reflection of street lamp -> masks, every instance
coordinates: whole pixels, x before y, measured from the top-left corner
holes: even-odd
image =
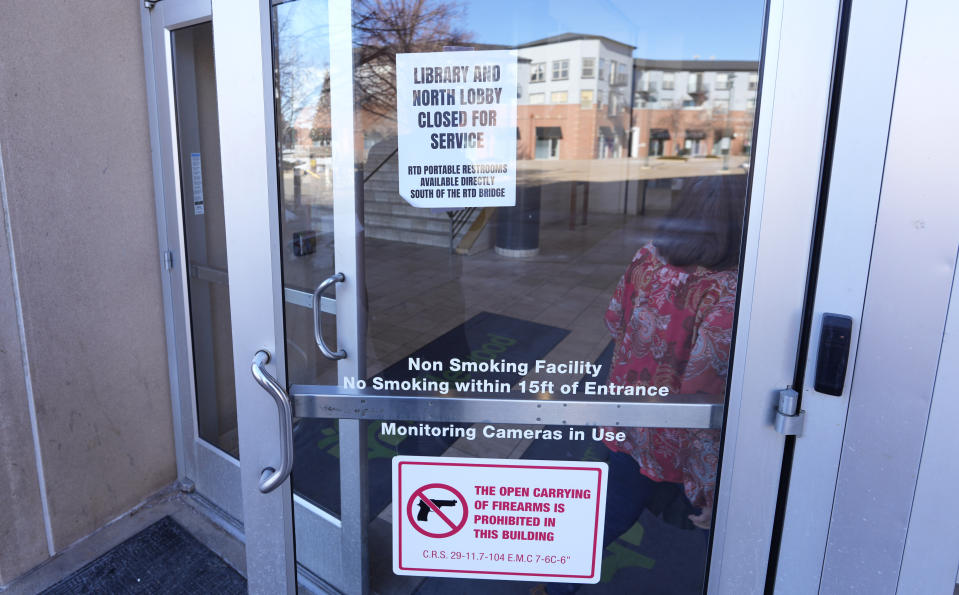
[[[733,108],[734,86],[735,73],[729,73],[727,81],[728,89],[728,99],[726,113],[726,121],[724,133],[726,135],[724,139],[725,145],[723,159],[722,171],[727,171],[729,168],[729,155],[731,148],[731,144],[733,133],[729,125],[730,118],[730,114]]]

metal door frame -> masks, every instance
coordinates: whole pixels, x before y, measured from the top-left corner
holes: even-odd
[[[959,555],[958,524],[952,515],[942,514],[957,478],[947,472],[954,467],[955,432],[937,416],[954,408],[955,392],[949,393],[950,382],[955,386],[954,339],[954,286],[959,246],[959,211],[955,206],[955,168],[948,154],[928,150],[928,138],[916,127],[917,114],[928,114],[928,81],[940,79],[941,64],[953,63],[959,54],[948,40],[959,11],[957,4],[935,0],[909,0],[904,14],[894,98],[889,127],[863,310],[857,359],[850,385],[846,418],[821,573],[820,591],[828,593],[853,589],[874,593],[913,593],[952,592]],[[959,131],[959,120],[951,111],[936,123],[941,134]],[[938,89],[944,93],[959,90],[956,79],[945,79]]]
[[[791,464],[775,584],[777,593],[811,593],[819,589],[840,456],[857,353],[859,334],[868,277],[895,89],[906,0],[883,0],[868,4],[851,2],[841,87],[835,91],[842,96],[837,109],[828,193],[820,248],[810,336],[805,348],[808,355],[803,377],[802,406],[807,413],[803,436],[796,439]],[[852,316],[853,329],[845,387],[840,397],[815,392],[814,379],[822,315],[828,312]]]

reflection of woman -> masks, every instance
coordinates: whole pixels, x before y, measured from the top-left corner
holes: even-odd
[[[698,393],[722,399],[725,387],[737,287],[737,272],[745,194],[744,176],[722,176],[687,181],[678,200],[652,241],[637,252],[615,291],[604,319],[615,341],[609,383],[621,385],[667,386],[671,400]],[[647,507],[680,526],[710,529],[718,459],[719,431],[706,429],[631,428],[624,443],[606,442],[611,451],[604,541],[607,545],[629,530]],[[548,585],[549,594],[575,593],[576,585]]]
[[[652,242],[638,251],[616,289],[605,318],[615,342],[609,382],[622,385],[668,386],[672,398],[701,393],[723,399],[737,287],[737,268],[744,210],[745,185],[743,176],[706,177],[684,185],[681,195]],[[648,481],[681,484],[687,500],[701,512],[688,516],[695,526],[707,529],[710,525],[718,460],[719,430],[656,428],[628,429],[626,442],[606,444],[621,455],[612,457],[615,463],[624,453],[633,459],[626,464]],[[643,510],[640,501],[636,516]]]

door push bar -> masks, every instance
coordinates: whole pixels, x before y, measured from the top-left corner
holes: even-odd
[[[324,356],[331,360],[337,360],[347,358],[346,352],[341,349],[334,352],[328,347],[323,338],[322,333],[320,317],[321,313],[321,294],[328,288],[336,283],[340,283],[345,281],[345,275],[342,273],[337,273],[323,280],[316,288],[313,293],[313,310],[314,332],[315,341],[319,349]]]
[[[268,493],[272,491],[284,482],[291,472],[293,464],[293,445],[292,406],[288,394],[271,374],[264,368],[271,358],[269,352],[260,349],[254,356],[251,368],[253,376],[257,383],[273,397],[277,408],[280,437],[280,464],[278,468],[268,467],[263,469],[258,489],[263,493]]]

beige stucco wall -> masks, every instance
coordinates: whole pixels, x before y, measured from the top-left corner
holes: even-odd
[[[54,548],[58,551],[113,519],[176,477],[161,292],[139,12],[141,3],[124,0],[102,0],[78,4],[15,0],[4,3],[0,35],[0,143],[32,387]],[[40,560],[47,550],[39,501],[15,304],[5,240],[0,260],[0,388],[0,550],[0,585]]]
[[[35,453],[30,422],[14,282],[7,237],[6,218],[0,208],[0,504],[0,548],[0,585],[45,559],[48,555]]]

